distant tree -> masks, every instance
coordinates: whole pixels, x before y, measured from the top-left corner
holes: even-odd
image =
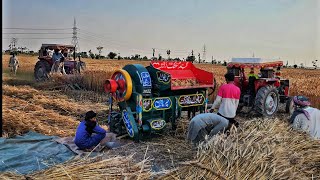
[[[292,67],[297,68],[298,66],[296,64]]]
[[[136,54],[130,58],[134,60],[139,60],[140,59],[140,55],[139,54]]]
[[[304,68],[304,64],[302,62],[300,65],[300,68]]]
[[[224,59],[223,66],[227,66],[227,63]]]
[[[314,67],[314,69],[317,69],[318,65],[317,67],[317,61],[319,60],[314,60],[316,61],[312,61],[312,63]]]
[[[102,52],[103,47],[99,46],[98,48],[97,46],[98,53],[99,51],[99,56],[98,56],[99,58]]]
[[[221,64],[221,61],[217,61],[217,64]]]
[[[195,56],[191,55],[192,56],[188,56],[186,60],[187,61],[189,61],[193,63],[195,60]]]
[[[158,60],[162,60],[162,56],[159,54]]]
[[[141,59],[145,60],[148,60],[147,56],[145,56]]]
[[[116,53],[112,52],[111,51],[108,55],[108,56],[110,59],[114,59],[117,55]]]

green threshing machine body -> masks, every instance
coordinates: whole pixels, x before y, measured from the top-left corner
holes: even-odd
[[[213,73],[205,71],[195,67],[191,62],[173,61],[152,61],[149,66],[145,67],[139,64],[130,64],[126,65],[121,69],[115,71],[110,79],[106,80],[104,87],[106,92],[110,95],[109,104],[109,109],[108,124],[111,131],[120,134],[128,133],[131,138],[138,141],[143,135],[152,133],[162,131],[169,121],[174,130],[176,127],[176,120],[181,117],[183,111],[194,112],[198,111],[202,112],[206,111],[209,93],[209,90],[214,91],[215,85],[215,81]],[[112,109],[113,102],[117,103],[119,108],[116,112]]]

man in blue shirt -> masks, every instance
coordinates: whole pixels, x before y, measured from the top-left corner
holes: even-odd
[[[52,72],[59,72],[61,67],[62,69],[62,73],[65,74],[66,74],[64,69],[64,65],[63,60],[64,62],[64,57],[62,53],[58,50],[60,49],[55,49],[53,55],[52,54],[53,65],[51,71]]]
[[[92,149],[100,143],[102,146],[108,141],[112,141],[116,138],[114,137],[106,136],[107,132],[97,124],[96,119],[96,113],[93,111],[88,111],[85,116],[85,120],[81,122],[77,128],[75,139],[75,143],[80,149],[84,149],[84,150],[88,149]]]

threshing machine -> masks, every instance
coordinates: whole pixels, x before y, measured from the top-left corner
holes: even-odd
[[[182,111],[198,111],[202,112],[206,111],[209,91],[213,92],[215,87],[214,74],[195,67],[191,62],[173,61],[152,61],[149,66],[145,67],[139,64],[130,64],[126,65],[121,69],[116,70],[112,75],[110,79],[106,80],[104,86],[105,91],[109,94],[109,109],[108,124],[111,131],[121,135],[127,133],[130,137],[137,141],[144,135],[162,131],[169,121],[174,129],[176,128],[176,121],[181,115]],[[118,107],[117,111],[113,109],[114,102]]]

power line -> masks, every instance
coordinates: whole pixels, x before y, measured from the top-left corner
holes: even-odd
[[[30,37],[26,37],[24,38],[18,38],[21,39],[71,39],[71,37],[67,37],[55,38],[39,38],[41,37],[37,38]],[[13,39],[11,38],[1,38],[4,39]]]
[[[20,30],[69,30],[73,28],[55,28],[57,29],[51,28],[3,28],[1,29],[5,29]]]
[[[14,32],[10,32],[12,33],[1,33],[4,34],[73,34],[71,33],[55,33],[57,32],[50,33],[46,32],[46,33],[39,32],[39,33],[30,32],[26,33]]]

